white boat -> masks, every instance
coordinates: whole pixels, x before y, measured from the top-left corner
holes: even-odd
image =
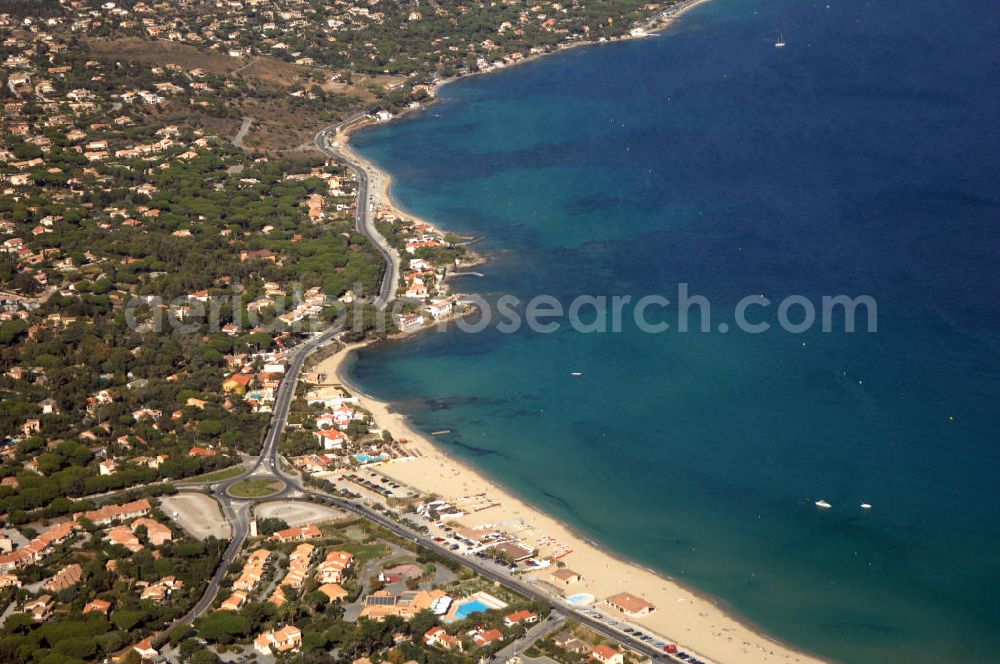
[[[575,377],[577,377],[582,376],[582,372],[578,371],[573,371],[575,372],[571,372],[571,375]]]
[[[872,505],[868,503],[861,503],[860,506],[863,509],[867,510],[872,508]]]
[[[782,48],[786,46],[782,33],[774,44],[775,49],[776,48]]]
[[[816,506],[824,509],[828,509],[832,507],[830,503],[825,500],[821,499],[821,500],[814,501]]]

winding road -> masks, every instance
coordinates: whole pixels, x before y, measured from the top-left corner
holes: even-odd
[[[559,601],[493,563],[458,554],[440,545],[431,538],[396,521],[362,503],[321,492],[305,486],[300,476],[286,473],[282,468],[278,448],[303,365],[310,354],[335,340],[342,328],[338,326],[316,334],[289,351],[290,361],[276,394],[270,423],[263,442],[261,453],[253,464],[237,477],[205,485],[220,504],[224,517],[231,524],[232,536],[203,595],[190,611],[169,626],[167,632],[175,625],[194,621],[210,608],[231,565],[236,559],[248,536],[253,507],[257,503],[279,499],[301,499],[337,508],[377,524],[396,535],[472,569],[482,577],[499,582],[528,597],[556,604],[554,618],[561,623],[563,616],[569,616],[602,635],[626,644],[632,649],[647,654],[656,662],[679,662],[683,661],[613,627],[583,611]],[[394,295],[399,273],[399,258],[374,227],[374,211],[369,192],[369,165],[356,163],[329,145],[329,139],[345,127],[362,119],[365,114],[359,113],[318,133],[314,140],[316,147],[329,157],[344,160],[357,174],[359,183],[356,220],[357,230],[367,236],[386,261],[387,266],[375,304],[382,311]],[[227,492],[233,484],[250,477],[282,481],[283,490],[264,498],[236,498]]]
[[[370,240],[383,259],[386,265],[375,306],[382,311],[393,297],[398,286],[400,273],[400,262],[398,254],[391,248],[386,240],[375,228],[375,197],[369,190],[371,178],[377,177],[369,165],[363,162],[354,161],[349,154],[331,145],[330,139],[347,127],[363,119],[368,113],[361,112],[318,132],[314,139],[315,147],[328,157],[345,162],[357,176],[359,186],[356,207],[356,229]]]

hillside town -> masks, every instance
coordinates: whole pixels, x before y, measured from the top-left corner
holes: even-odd
[[[373,203],[375,224],[401,265],[394,312],[381,326],[375,297],[387,266],[358,223],[359,173],[348,164],[313,149],[314,134],[359,112],[366,123],[384,122],[432,101],[437,81],[497,69],[578,42],[624,38],[663,7],[620,0],[591,7],[554,2],[490,4],[280,1],[175,2],[15,1],[0,8],[0,91],[3,129],[0,152],[0,660],[26,662],[246,661],[455,662],[509,659],[526,650],[555,661],[646,662],[644,654],[552,612],[550,604],[520,593],[363,519],[340,512],[300,520],[254,515],[244,545],[227,551],[235,525],[211,489],[215,482],[243,478],[265,454],[267,430],[300,347],[354,308],[359,324],[339,334],[333,346],[412,332],[466,313],[461,296],[450,290],[448,276],[478,259],[458,239],[380,199]],[[338,382],[310,367],[279,440],[283,467],[316,491],[371,506],[392,505],[395,515],[449,550],[515,573],[544,571],[556,585],[573,583],[562,551],[500,528],[465,529],[453,520],[490,503],[481,497],[457,507],[378,473],[378,467],[411,459],[420,452],[389,434],[349,390],[318,398],[309,390]],[[630,595],[601,605],[628,615],[653,609]]]

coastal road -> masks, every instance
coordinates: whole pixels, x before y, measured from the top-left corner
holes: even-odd
[[[551,603],[551,597],[516,577],[484,561],[456,553],[440,545],[432,539],[360,503],[306,487],[299,476],[285,473],[278,462],[275,449],[267,464],[277,478],[286,484],[286,489],[291,488],[307,497],[311,501],[341,509],[377,524],[399,537],[410,541],[473,570],[482,577],[502,583],[527,597]],[[554,611],[570,615],[577,621],[602,635],[626,644],[632,649],[647,654],[655,661],[683,661],[672,657],[651,645],[621,632],[586,613],[569,606],[560,606]]]
[[[295,347],[290,353],[291,360],[276,394],[271,419],[260,455],[252,466],[236,477],[209,485],[211,493],[220,503],[225,518],[231,524],[233,536],[202,598],[186,615],[174,623],[191,622],[205,613],[215,600],[221,583],[247,538],[252,509],[256,503],[295,496],[300,496],[309,501],[337,508],[377,524],[399,537],[410,541],[473,570],[484,578],[499,582],[528,597],[552,603],[550,596],[493,564],[453,552],[424,535],[360,503],[312,489],[304,485],[300,476],[286,473],[281,466],[278,447],[303,364],[308,356],[323,344],[329,342],[339,333],[339,329],[331,329]],[[626,644],[633,649],[651,656],[654,661],[682,661],[664,653],[651,645],[624,633],[580,610],[567,605],[556,607],[558,611],[571,616],[599,634]],[[276,494],[258,499],[237,499],[227,493],[230,486],[250,476],[274,478],[286,486]]]
[[[209,485],[211,494],[219,501],[225,518],[231,524],[233,536],[202,598],[179,622],[191,622],[205,613],[214,601],[220,585],[247,538],[252,509],[256,503],[299,495],[309,501],[338,508],[377,524],[401,538],[409,540],[473,570],[482,577],[502,583],[527,597],[551,602],[552,598],[531,585],[491,564],[473,557],[466,557],[441,546],[431,538],[403,525],[363,504],[306,487],[299,476],[286,473],[280,463],[279,445],[302,367],[308,356],[322,345],[333,340],[340,330],[332,329],[315,336],[290,350],[290,361],[275,397],[271,418],[260,455],[252,466],[236,477]],[[651,645],[624,633],[582,611],[568,605],[557,608],[598,633],[621,642],[638,651],[650,655],[654,661],[683,661],[669,656]],[[232,497],[228,492],[230,486],[250,476],[261,478],[272,478],[285,484],[284,488],[276,494],[258,499],[241,499]]]
[[[253,508],[256,503],[299,495],[313,502],[338,508],[377,524],[399,537],[410,541],[473,570],[482,577],[502,583],[527,597],[552,602],[551,597],[493,564],[453,552],[424,535],[362,504],[306,487],[299,476],[287,474],[281,467],[278,449],[303,364],[310,354],[336,338],[342,328],[336,327],[319,333],[288,351],[289,363],[275,396],[271,420],[256,462],[237,477],[209,485],[211,494],[219,501],[224,516],[231,526],[233,535],[203,596],[187,614],[173,624],[191,622],[205,613],[215,600],[221,583],[246,540]],[[357,175],[359,184],[356,223],[358,231],[367,236],[386,261],[386,269],[375,304],[382,311],[394,296],[399,273],[399,258],[382,236],[374,229],[374,212],[369,193],[369,174],[367,165],[354,162],[330,146],[328,140],[342,129],[362,119],[366,113],[360,113],[318,132],[314,140],[316,147],[329,157],[344,160]],[[566,605],[557,609],[599,634],[623,643],[659,662],[684,661],[666,654],[649,644],[622,632],[576,608]],[[277,494],[257,499],[237,499],[227,493],[230,486],[250,476],[279,480],[286,486]]]
[[[315,147],[327,156],[345,162],[356,175],[358,182],[358,190],[355,225],[357,230],[368,238],[382,258],[386,266],[375,303],[378,310],[383,310],[394,296],[398,286],[400,271],[400,262],[398,254],[391,248],[386,240],[375,228],[374,194],[370,189],[370,178],[375,174],[369,172],[369,165],[352,160],[348,155],[332,146],[329,140],[345,128],[363,119],[368,113],[360,112],[317,133],[314,139]]]
[[[490,662],[506,662],[511,658],[520,655],[536,641],[544,638],[553,633],[562,629],[565,625],[566,615],[555,609],[550,613],[548,619],[530,627],[523,636],[498,651],[490,658]]]
[[[232,536],[203,596],[187,614],[173,624],[190,623],[205,613],[215,600],[220,585],[247,538],[253,506],[260,501],[286,498],[297,491],[295,487],[285,479],[278,466],[278,447],[285,427],[290,406],[294,398],[300,372],[307,357],[321,346],[331,342],[341,330],[340,326],[318,334],[289,351],[290,362],[276,393],[271,418],[262,446],[261,453],[253,464],[236,477],[205,485],[220,505],[224,518],[231,526]],[[232,497],[228,491],[232,485],[250,477],[271,478],[285,482],[284,488],[276,494],[259,499],[245,499]]]

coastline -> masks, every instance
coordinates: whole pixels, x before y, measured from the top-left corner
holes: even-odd
[[[378,427],[390,432],[397,441],[404,441],[412,454],[410,459],[378,464],[380,472],[420,491],[455,503],[468,496],[485,494],[495,505],[455,520],[467,527],[501,523],[527,540],[555,540],[560,548],[540,547],[540,556],[572,551],[561,561],[582,575],[584,580],[568,589],[565,594],[587,592],[600,599],[625,590],[641,595],[658,607],[651,615],[629,621],[675,642],[682,648],[710,661],[767,663],[780,662],[817,663],[827,661],[784,644],[742,621],[712,598],[693,591],[672,578],[606,548],[520,498],[462,460],[453,457],[408,423],[405,415],[354,386],[345,375],[346,362],[353,353],[375,341],[349,345],[317,364],[316,369],[330,376],[359,398],[362,407],[370,411]],[[580,41],[561,45],[550,51],[530,55],[506,66],[436,81],[429,102],[400,112],[390,122],[429,108],[438,101],[437,93],[443,86],[470,76],[492,74],[570,49],[652,37],[671,27],[684,13],[711,0],[687,0],[649,20],[642,35],[627,35],[612,41]],[[391,197],[392,176],[358,153],[350,144],[352,133],[376,123],[366,118],[341,129],[336,135],[337,149],[368,171],[376,205],[399,217],[441,231],[432,222],[406,211]],[[543,580],[548,571],[527,573],[526,579]],[[429,327],[392,339],[400,342]],[[487,262],[478,255],[472,265]]]
[[[651,615],[628,620],[676,643],[680,647],[710,661],[764,663],[786,662],[817,663],[826,661],[787,646],[741,621],[711,598],[697,593],[671,578],[607,549],[519,497],[465,462],[450,455],[411,425],[403,414],[393,410],[392,406],[365,393],[347,379],[345,370],[352,353],[374,342],[366,342],[347,346],[317,364],[316,369],[332,378],[359,399],[360,405],[371,413],[378,427],[391,433],[410,453],[410,458],[377,464],[380,472],[425,494],[434,494],[452,503],[459,503],[468,496],[484,496],[492,506],[472,512],[455,520],[467,527],[502,524],[526,541],[539,544],[540,556],[566,554],[560,562],[582,575],[584,580],[566,589],[565,594],[590,593],[599,600],[624,590],[640,595],[658,607]],[[545,580],[549,570],[526,573],[526,580]],[[310,390],[312,394],[336,393],[334,386]],[[558,595],[552,594],[553,604],[559,605]]]
[[[572,49],[583,47],[593,47],[659,36],[663,32],[671,27],[687,12],[713,0],[681,0],[647,21],[643,26],[644,33],[640,35],[624,35],[612,41],[581,40],[557,45],[553,50],[529,55],[502,67],[473,72],[435,81],[431,89],[429,101],[403,110],[387,122],[395,122],[415,113],[426,111],[438,102],[438,93],[444,86],[470,77],[494,74]],[[342,127],[334,134],[335,148],[342,156],[365,169],[369,176],[376,205],[381,205],[391,214],[417,224],[423,224],[444,236],[444,231],[427,219],[409,212],[394,200],[391,190],[392,176],[356,151],[351,144],[352,135],[362,129],[380,124],[368,116]],[[472,254],[470,262],[459,267],[467,267],[484,264],[489,260],[478,254]]]

